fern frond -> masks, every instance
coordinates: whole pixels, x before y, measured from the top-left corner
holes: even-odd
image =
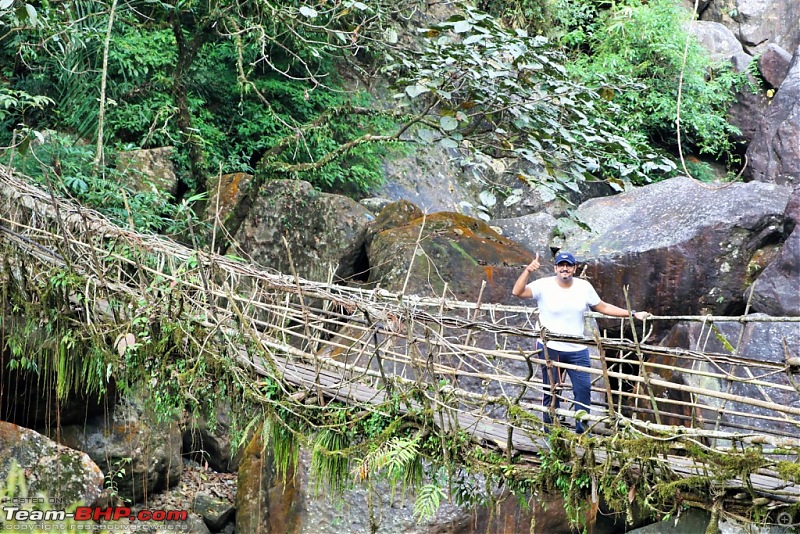
[[[416,499],[413,514],[419,523],[429,520],[433,517],[438,510],[442,500],[445,496],[443,489],[436,484],[426,484],[421,489]]]
[[[390,478],[396,479],[400,478],[400,474],[407,474],[411,467],[413,471],[413,466],[418,457],[419,435],[411,438],[394,437],[388,440],[377,449],[366,456],[354,471],[355,476],[357,481],[365,480],[372,474],[376,474],[386,469]]]

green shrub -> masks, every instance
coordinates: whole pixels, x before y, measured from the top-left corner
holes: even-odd
[[[39,142],[33,143],[30,149],[21,153],[6,150],[0,156],[0,164],[12,165],[15,170],[30,177],[41,187],[47,190],[51,187],[57,195],[73,198],[82,204],[103,213],[119,226],[129,227],[131,222],[139,232],[165,232],[179,234],[184,232],[188,223],[199,225],[189,210],[181,210],[181,206],[174,203],[171,194],[147,182],[144,176],[129,176],[125,178],[113,168],[96,169],[94,165],[94,147],[79,143],[72,137],[54,133],[50,133]],[[142,182],[142,186],[135,189],[129,185],[133,179]]]
[[[734,74],[728,65],[712,65],[706,52],[693,37],[688,40],[688,52],[684,63],[684,50],[687,44],[687,34],[683,26],[688,23],[688,13],[673,0],[626,0],[601,13],[586,27],[592,33],[584,40],[590,49],[588,55],[583,49],[573,49],[573,61],[567,64],[570,73],[590,86],[596,87],[602,96],[620,107],[613,120],[628,130],[646,133],[652,144],[674,149],[677,144],[675,123],[678,110],[679,86],[682,92],[680,100],[681,141],[686,149],[724,159],[732,156],[734,149],[731,138],[737,129],[726,121],[726,112],[735,95],[733,89],[743,78]]]
[[[179,52],[170,13],[177,7],[155,1],[142,12],[120,5],[114,20],[108,53],[104,145],[116,148],[174,146],[178,176],[189,191],[206,189],[205,179],[221,172],[252,172],[269,149],[332,109],[365,103],[365,95],[349,91],[336,74],[341,48],[325,43],[326,32],[342,27],[345,33],[369,11],[364,5],[344,13],[322,30],[299,22],[294,32],[287,31],[286,20],[262,19],[262,31],[234,32],[227,26],[201,32],[202,25],[219,16],[226,26],[232,19],[192,2],[178,7],[186,43],[202,42],[180,78],[189,117],[182,115],[177,95],[175,75]],[[26,27],[3,41],[2,55],[17,69],[3,69],[13,80],[13,86],[51,97],[57,104],[53,113],[37,115],[28,126],[67,132],[93,143],[99,124],[98,97],[103,67],[102,60],[109,20],[108,6],[101,3],[69,2],[58,11],[46,3],[39,11],[42,24],[36,28]],[[364,144],[319,170],[293,173],[292,177],[305,179],[323,189],[348,191],[357,194],[382,181],[381,157],[386,148]],[[336,147],[368,132],[380,134],[393,123],[370,117],[356,119],[343,112],[308,136],[300,136],[275,159],[292,164],[316,161]],[[19,120],[8,119],[3,137],[8,145]],[[290,6],[278,6],[279,13],[303,18]],[[255,13],[239,13],[241,24]],[[24,45],[25,41],[45,43],[41,47]],[[272,45],[265,52],[264,34]],[[190,150],[200,147],[201,158]]]

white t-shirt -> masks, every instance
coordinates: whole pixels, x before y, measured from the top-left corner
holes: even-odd
[[[556,333],[580,336],[584,335],[584,313],[591,307],[600,303],[601,299],[591,284],[583,279],[574,278],[570,287],[564,288],[559,285],[555,276],[535,280],[527,285],[531,290],[532,298],[536,300],[539,310],[539,324],[548,330]],[[556,350],[572,352],[585,349],[585,345],[554,341],[547,341],[547,347]]]

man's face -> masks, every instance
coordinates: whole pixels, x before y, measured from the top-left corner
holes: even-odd
[[[575,271],[575,266],[570,264],[566,262],[559,262],[555,267],[555,272],[557,277],[562,280],[566,281],[570,280],[573,276]]]

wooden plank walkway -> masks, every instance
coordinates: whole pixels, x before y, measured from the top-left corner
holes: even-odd
[[[364,383],[348,379],[335,369],[325,368],[316,369],[312,363],[298,361],[292,358],[276,358],[275,362],[285,381],[300,388],[307,389],[310,395],[320,392],[329,399],[333,399],[349,404],[367,404],[379,406],[389,401],[385,390],[372,387]],[[444,422],[451,430],[453,426],[469,434],[476,444],[495,449],[504,454],[508,452],[507,440],[510,424],[477,414],[454,410],[448,410],[450,420]],[[730,479],[719,485],[729,489],[751,489],[760,495],[783,503],[800,503],[800,484],[786,482],[773,471],[762,470],[749,476],[749,481]],[[530,438],[522,428],[514,427],[512,437],[513,453],[522,455],[529,463],[538,464],[538,452],[550,449],[548,440],[538,437]],[[707,475],[715,470],[684,456],[673,455],[653,459],[665,465],[678,476],[685,478],[698,475]],[[613,462],[613,453],[597,448],[593,451],[598,464],[605,463],[610,454]],[[272,376],[262,367],[248,358],[247,364],[265,376]],[[401,406],[401,410],[408,414],[413,406]],[[440,426],[441,422],[434,418],[435,423]]]

